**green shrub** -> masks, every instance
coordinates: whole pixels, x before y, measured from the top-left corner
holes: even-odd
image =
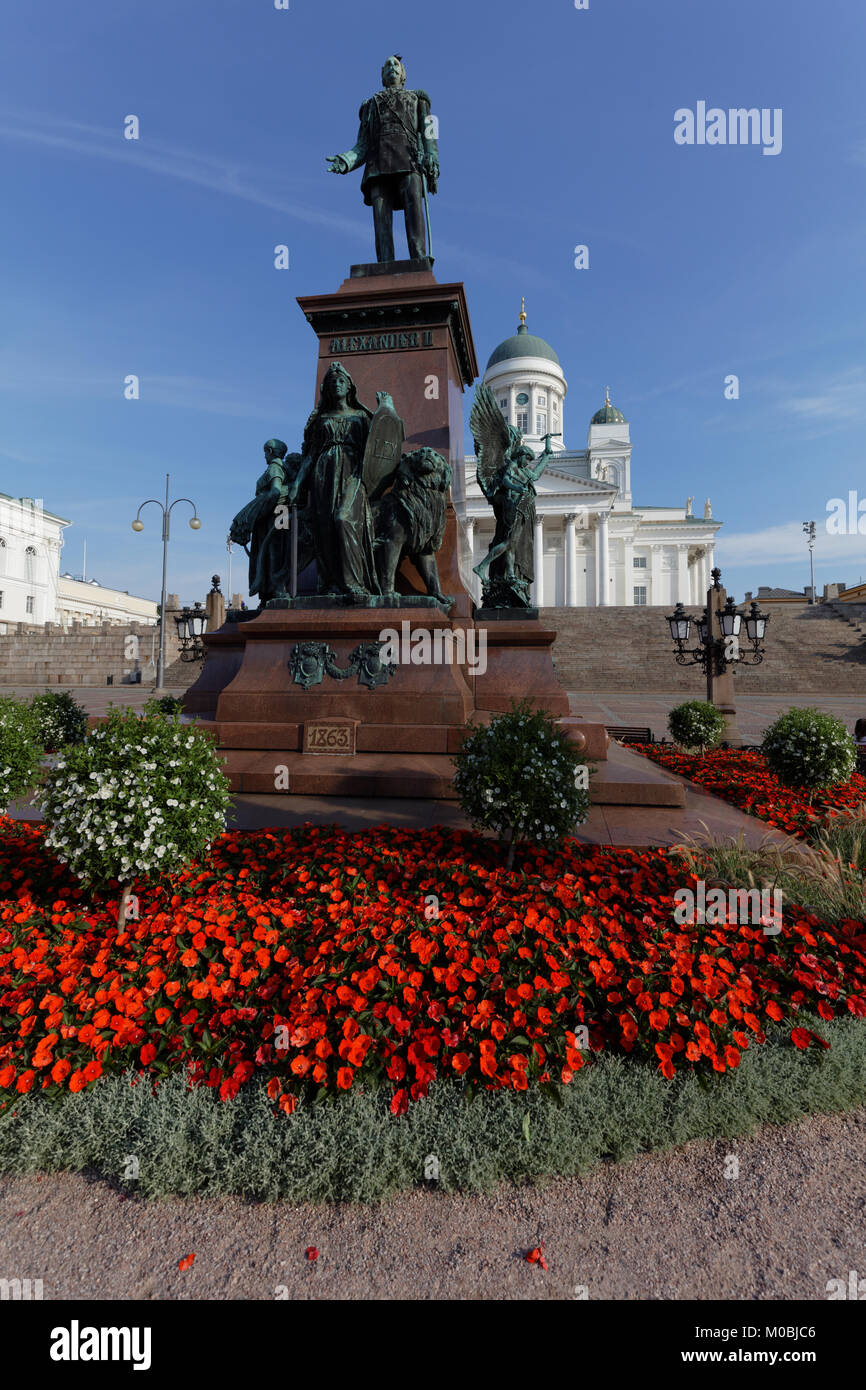
[[[545,711],[533,710],[528,701],[513,704],[511,712],[495,716],[488,725],[476,727],[466,736],[454,760],[456,767],[454,784],[462,809],[474,826],[495,831],[501,842],[508,844],[508,868],[513,864],[515,843],[520,840],[535,841],[554,848],[577,825],[586,820],[589,810],[589,769],[569,739]]]
[[[718,745],[725,730],[725,723],[723,715],[710,701],[693,700],[679,705],[671,710],[668,717],[668,729],[675,742],[685,748],[704,750]]]
[[[0,702],[0,812],[5,811],[9,803],[29,792],[36,782],[43,753],[38,733],[38,724],[34,714],[28,705],[11,697],[1,697]]]
[[[228,784],[209,737],[151,711],[139,718],[133,710],[111,708],[105,722],[91,731],[84,742],[65,751],[46,777],[37,799],[49,828],[45,843],[85,882],[106,886],[116,880],[123,888],[117,923],[123,924],[132,880],[141,875],[175,872],[197,855],[224,829],[224,813],[229,801]]]
[[[156,708],[162,715],[173,717],[182,713],[183,709],[183,698],[170,695],[166,695],[157,700],[147,701],[146,709]]]
[[[784,785],[816,790],[849,782],[856,766],[856,746],[844,723],[834,716],[814,708],[791,708],[777,719],[766,732],[761,747],[770,769]]]
[[[30,704],[38,724],[40,740],[46,752],[52,752],[81,742],[87,733],[87,711],[77,702],[69,691],[47,691],[32,697]]]

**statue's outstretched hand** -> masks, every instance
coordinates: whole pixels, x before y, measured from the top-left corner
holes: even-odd
[[[347,174],[349,170],[347,160],[341,155],[331,157],[327,157],[327,163],[330,172],[341,174]]]

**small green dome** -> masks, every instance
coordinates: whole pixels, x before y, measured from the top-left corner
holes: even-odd
[[[610,403],[609,388],[607,388],[606,395],[605,404],[593,415],[590,423],[593,425],[610,424],[623,424],[627,423],[626,419],[622,412]]]

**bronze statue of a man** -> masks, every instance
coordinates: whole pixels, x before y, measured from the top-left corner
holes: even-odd
[[[404,210],[409,258],[422,258],[426,256],[425,215],[426,192],[436,193],[439,172],[438,145],[433,133],[434,121],[430,114],[430,98],[424,90],[406,90],[406,70],[399,55],[391,55],[382,68],[383,89],[361,104],[358,140],[352,149],[327,159],[330,172],[345,174],[361,165],[365,166],[361,184],[365,203],[373,208],[377,262],[394,262],[393,215],[395,211]]]

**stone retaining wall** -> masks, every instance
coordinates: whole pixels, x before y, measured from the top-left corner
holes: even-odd
[[[68,688],[106,685],[110,675],[118,685],[140,670],[143,684],[155,678],[155,671],[151,663],[151,651],[158,653],[159,632],[153,625],[137,624],[114,626],[107,623],[98,628],[76,624],[67,629],[54,625],[30,627],[24,624],[9,625],[10,630],[0,637],[0,685],[29,685]],[[166,668],[175,661],[179,650],[175,625],[172,621],[166,633]],[[137,659],[129,637],[138,637]]]

